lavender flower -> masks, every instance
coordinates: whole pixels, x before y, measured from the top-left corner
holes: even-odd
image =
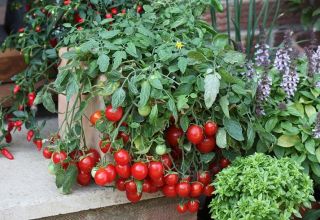
[[[256,72],[254,68],[253,67],[253,63],[250,61],[246,63],[246,70],[245,75],[246,75],[248,79],[253,79],[256,74]]]
[[[256,108],[255,110],[257,115],[260,116],[265,115],[265,113],[262,105],[268,98],[270,96],[271,90],[272,81],[270,77],[269,78],[266,71],[260,79],[259,78],[258,84],[256,98]]]
[[[288,99],[289,98],[293,97],[295,93],[297,90],[297,86],[299,81],[299,77],[297,72],[296,69],[297,68],[291,68],[283,74],[283,80],[281,84],[282,89],[284,90],[287,95]]]
[[[270,57],[269,51],[270,47],[269,46],[266,42],[266,39],[264,30],[261,27],[260,29],[260,37],[259,44],[256,45],[255,48],[256,49],[255,54],[255,64],[259,67],[263,67],[266,69],[270,65],[270,61],[269,57]]]
[[[274,63],[274,67],[280,71],[283,72],[289,71],[291,60],[290,56],[293,50],[292,47],[292,33],[291,31],[287,31],[285,34],[284,39],[284,47],[277,50],[275,59]]]
[[[315,138],[319,139],[320,137],[320,111],[317,115],[317,117],[315,127],[313,130],[313,134],[314,138]]]

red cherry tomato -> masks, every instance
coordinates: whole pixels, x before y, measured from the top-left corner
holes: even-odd
[[[210,173],[207,171],[199,171],[197,175],[197,177],[198,181],[202,183],[205,186],[211,183],[212,179]]]
[[[115,166],[116,170],[116,171],[119,177],[126,179],[128,179],[131,175],[131,168],[129,164],[123,165],[118,164]]]
[[[179,179],[179,178],[178,174],[167,174],[165,177],[165,182],[167,185],[174,186],[178,183]]]
[[[133,177],[138,180],[142,180],[146,178],[148,174],[148,168],[146,164],[142,162],[136,162],[136,164],[135,162],[131,168],[131,172]]]
[[[13,89],[13,93],[16,95],[20,90],[21,89],[20,85],[15,85]]]
[[[101,111],[97,111],[91,115],[90,120],[91,124],[94,126],[98,120],[100,120],[102,116]]]
[[[108,177],[108,183],[110,183],[114,181],[116,177],[116,170],[114,165],[110,164],[108,164],[105,169],[107,173]]]
[[[204,187],[202,183],[198,182],[193,182],[192,184],[191,182],[190,197],[195,198],[197,198],[201,196],[202,192]]]
[[[152,185],[150,181],[151,180],[145,179],[142,186],[142,192],[149,193],[151,192],[151,185]]]
[[[214,151],[214,150],[216,146],[216,142],[214,138],[212,137],[206,137],[206,139],[205,137],[201,143],[196,145],[196,146],[200,153],[209,153],[213,151]]]
[[[165,154],[161,156],[161,162],[162,162],[164,167],[166,170],[172,168],[173,164],[173,163],[169,155],[170,154]]]
[[[93,167],[95,166],[96,162],[94,158],[89,156],[85,156],[85,157],[81,159],[78,163],[78,166],[81,171],[85,173],[90,173]]]
[[[45,147],[43,150],[43,154],[44,158],[49,159],[51,159],[53,152],[51,151],[50,150],[48,147]]]
[[[114,16],[110,13],[107,13],[105,16],[106,19],[110,19]]]
[[[54,164],[58,164],[58,163],[62,165],[62,167],[66,168],[68,165],[68,163],[66,163],[63,161],[67,159],[67,155],[65,151],[61,151],[59,152],[54,152],[52,155],[52,160]]]
[[[124,132],[122,131],[121,130],[118,134],[117,139],[121,139],[120,138],[122,139],[124,144],[127,144],[129,142],[130,138],[130,136]]]
[[[228,159],[224,158],[222,158],[219,162],[220,166],[222,169],[228,167],[230,165],[230,161]]]
[[[126,9],[122,9],[121,12],[122,14],[126,14]]]
[[[181,137],[182,137],[184,133],[182,129],[180,128],[175,127],[177,126],[171,125],[165,132],[165,136],[166,142],[167,142],[169,146],[174,147],[178,147],[179,145],[179,141]]]
[[[112,109],[114,108],[110,105],[106,107],[105,114],[106,117],[109,121],[116,122],[120,121],[123,115],[123,108],[121,107],[116,108],[118,109]]]
[[[112,14],[114,15],[118,14],[118,9],[116,8],[112,8],[111,11]]]
[[[134,180],[130,180],[130,181],[125,183],[125,186],[126,192],[131,193],[136,193],[137,191],[137,186]]]
[[[218,126],[215,122],[209,121],[205,124],[204,129],[204,131],[206,136],[210,137],[214,136],[217,132],[218,130]]]
[[[191,187],[189,182],[181,182],[177,184],[176,187],[176,191],[178,196],[183,198],[188,197],[190,193]]]
[[[35,28],[35,31],[39,33],[40,31],[41,33],[41,28],[38,24]]]
[[[52,48],[55,48],[58,43],[58,39],[56,38],[53,38],[49,39],[49,42]]]
[[[30,142],[34,135],[34,131],[33,130],[29,130],[27,133],[27,141]]]
[[[12,141],[12,136],[10,132],[7,132],[7,134],[5,136],[6,143],[11,143]]]
[[[198,212],[199,206],[199,201],[197,200],[192,200],[187,203],[188,210],[190,213],[194,213]]]
[[[91,178],[90,173],[87,173],[80,171],[77,176],[77,181],[79,185],[84,186],[88,186],[90,184]]]
[[[134,193],[130,193],[126,192],[127,199],[131,202],[134,203],[136,203],[141,200],[142,194],[138,194],[138,192]]]
[[[212,195],[214,191],[215,190],[213,186],[209,185],[208,185],[206,186],[205,186],[203,190],[203,194],[208,197],[212,196]]]
[[[32,106],[36,97],[36,93],[34,92],[30,92],[28,95],[28,106]]]
[[[99,152],[95,149],[94,148],[90,148],[86,153],[95,160],[95,163],[99,162],[101,157],[100,156]]]
[[[162,163],[158,161],[153,161],[149,163],[149,165],[148,174],[151,179],[158,179],[162,177],[164,173],[164,168]]]
[[[117,164],[121,165],[125,165],[129,163],[130,163],[131,159],[130,155],[127,150],[122,149],[118,151],[114,154],[114,159]]]
[[[200,126],[196,125],[193,125],[189,126],[189,127],[187,131],[187,138],[190,143],[195,144],[199,144],[203,141],[204,137],[203,130]]]
[[[112,151],[111,146],[111,142],[109,137],[108,137],[104,140],[100,140],[99,144],[100,150],[104,153],[110,152]]]
[[[176,197],[177,196],[177,192],[176,191],[175,186],[173,186],[165,185],[162,189],[163,194],[167,197],[170,198]]]
[[[153,185],[157,187],[161,187],[165,185],[164,178],[162,175],[160,178],[154,179],[151,180],[152,184]]]
[[[107,170],[106,172],[105,168],[101,168],[97,170],[94,177],[95,183],[100,186],[104,186],[109,182]]]
[[[3,147],[0,151],[3,156],[10,160],[14,160],[14,157],[8,149],[4,148]]]
[[[181,203],[177,205],[176,209],[180,214],[181,212],[181,214],[186,212],[188,209],[187,203],[183,203],[182,205]]]
[[[36,146],[39,152],[42,148],[42,139],[38,138],[39,139],[34,139],[33,141]]]
[[[120,180],[119,178],[116,182],[116,188],[120,191],[126,191],[125,182],[125,180],[120,178]]]
[[[136,10],[138,14],[139,12],[139,14],[143,13],[143,9],[142,5],[138,5]]]

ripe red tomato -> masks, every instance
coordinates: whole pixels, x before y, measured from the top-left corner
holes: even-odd
[[[136,11],[138,11],[136,12],[140,14],[143,13],[143,6],[142,5],[138,5]]]
[[[41,28],[38,24],[35,28],[35,31],[39,33],[40,31],[41,33]]]
[[[114,159],[117,164],[121,165],[125,165],[129,163],[130,163],[131,159],[130,155],[127,150],[122,149],[118,151],[114,154]]]
[[[191,178],[190,174],[189,176],[183,176],[180,181],[181,182],[186,182],[190,183],[191,179]]]
[[[114,15],[118,14],[118,9],[116,8],[112,8],[111,11],[112,14]]]
[[[202,192],[204,187],[202,183],[198,182],[193,182],[192,184],[191,182],[190,197],[196,198],[201,196]]]
[[[199,201],[197,200],[192,200],[188,202],[187,205],[188,209],[190,213],[194,213],[198,212],[199,206]]]
[[[21,89],[20,85],[15,85],[13,89],[13,93],[16,95],[20,90]]]
[[[224,168],[228,167],[230,165],[230,161],[228,159],[224,158],[223,158],[221,159],[220,159],[219,163],[221,168],[223,169]]]
[[[100,186],[104,186],[109,182],[107,170],[106,172],[105,168],[101,168],[97,170],[94,177],[95,183]]]
[[[43,154],[44,158],[49,159],[51,159],[53,152],[51,151],[50,150],[48,147],[45,147],[43,150]]]
[[[107,173],[108,177],[108,183],[109,183],[113,182],[116,178],[116,170],[114,165],[110,164],[108,164],[105,169]]]
[[[94,158],[87,155],[88,156],[83,157],[78,163],[78,166],[81,171],[85,173],[90,173],[92,169],[95,165],[96,163]]]
[[[196,145],[196,146],[200,153],[209,153],[213,151],[214,151],[214,150],[216,146],[216,142],[214,138],[212,137],[206,137],[206,139],[205,137],[201,143]]]
[[[114,108],[110,105],[106,107],[105,114],[106,117],[109,121],[116,122],[120,121],[123,115],[123,108],[121,107],[116,108],[118,109],[112,109]]]
[[[67,155],[66,152],[62,151],[58,152],[54,152],[52,156],[52,160],[54,164],[61,163],[66,159],[67,159]]]
[[[30,92],[28,95],[28,106],[32,106],[36,97],[36,93],[34,92]]]
[[[69,155],[71,159],[72,158],[73,160],[77,160],[79,157],[83,156],[83,152],[77,149],[77,150],[72,151]]]
[[[129,164],[123,165],[118,164],[115,166],[116,170],[116,171],[119,177],[126,179],[128,179],[131,175],[131,168]]]
[[[218,126],[215,122],[209,121],[205,124],[204,129],[204,131],[206,136],[210,137],[214,136],[217,132],[218,130]]]
[[[34,135],[34,131],[33,130],[29,130],[27,133],[27,141],[30,142]]]
[[[131,202],[134,203],[136,203],[141,200],[142,194],[138,194],[138,192],[134,193],[130,193],[126,192],[127,199]]]
[[[162,175],[160,178],[154,179],[151,180],[152,184],[153,185],[157,187],[161,187],[165,185],[164,178]]]
[[[172,173],[174,174],[167,174],[165,177],[165,183],[168,185],[173,186],[177,184],[179,180],[179,178],[178,174]]]
[[[177,211],[182,214],[183,213],[185,213],[188,209],[187,203],[182,203],[184,204],[179,203],[176,208]]]
[[[165,136],[166,142],[167,142],[169,146],[174,147],[178,147],[179,145],[179,141],[181,137],[182,137],[184,133],[182,129],[180,128],[175,127],[177,126],[171,125],[165,132]]]
[[[107,13],[105,16],[106,19],[110,19],[114,16],[110,13]]]
[[[214,175],[218,174],[221,170],[221,169],[218,164],[214,163],[210,164],[210,167],[209,167],[211,171],[212,174]]]
[[[126,9],[122,9],[121,12],[122,14],[126,14]]]
[[[188,141],[192,143],[193,144],[199,144],[203,141],[204,137],[203,130],[200,126],[196,125],[193,125],[189,126],[189,127],[187,131],[187,137]]]
[[[131,193],[136,193],[137,191],[137,186],[134,180],[130,180],[130,181],[125,183],[125,186],[126,192]]]
[[[189,182],[181,182],[177,184],[176,187],[176,191],[178,195],[178,196],[183,198],[188,197],[190,193],[191,187]]]
[[[146,179],[145,179],[142,186],[142,192],[149,193],[150,193],[151,189],[151,184],[150,180]]]
[[[125,184],[126,184],[124,179],[120,179],[122,178],[118,179],[117,178],[116,184],[116,188],[120,191],[126,191],[126,189]]]
[[[98,120],[100,120],[102,116],[100,109],[99,111],[97,111],[91,115],[90,120],[91,124],[94,126]]]
[[[215,190],[213,186],[209,185],[208,185],[206,186],[205,186],[203,190],[203,194],[208,197],[212,196],[212,195],[214,191]]]
[[[91,178],[90,173],[87,173],[80,171],[77,176],[77,180],[78,184],[80,184],[82,186],[88,186],[90,184]]]
[[[33,140],[33,141],[36,146],[39,152],[42,148],[42,139],[38,138],[36,139]]]
[[[100,153],[95,149],[94,148],[90,148],[86,153],[95,160],[95,163],[99,162],[101,157],[100,158]]]
[[[99,144],[100,150],[104,153],[110,152],[111,151],[110,147],[111,149],[111,142],[109,137],[108,137],[104,140],[100,140]]]
[[[176,197],[177,196],[177,192],[176,191],[175,186],[173,186],[165,185],[162,189],[163,194],[167,197],[170,198]]]
[[[131,168],[131,172],[133,177],[138,180],[142,180],[146,178],[148,174],[148,168],[146,164],[142,162],[136,162],[136,164],[135,162]]]
[[[164,172],[164,168],[162,163],[158,161],[152,161],[149,163],[149,167],[148,172],[150,178],[153,179],[157,179],[162,177]]]
[[[199,171],[197,175],[197,177],[198,181],[202,183],[205,186],[211,183],[212,179],[210,173],[207,171]]]
[[[7,132],[7,134],[5,136],[6,143],[11,143],[12,141],[12,136],[10,132]]]
[[[120,139],[121,138],[124,144],[127,144],[129,142],[130,136],[124,132],[122,131],[121,130],[118,134],[117,139]]]
[[[171,168],[172,168],[173,164],[173,163],[169,155],[170,154],[165,154],[161,156],[161,162],[162,162],[165,169],[167,170]]]

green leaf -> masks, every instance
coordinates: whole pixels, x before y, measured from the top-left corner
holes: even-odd
[[[231,137],[238,141],[242,141],[244,140],[242,127],[241,126],[239,122],[232,119],[229,119],[225,117],[223,120],[223,124],[224,124],[226,130]]]
[[[209,152],[211,153],[203,154],[200,155],[200,159],[202,163],[207,164],[211,162],[214,158],[215,157],[215,153],[213,152]]]
[[[79,90],[79,86],[77,82],[77,80],[76,80],[74,75],[71,76],[74,76],[70,78],[66,89],[66,95],[67,101],[70,101],[73,95],[75,95]]]
[[[89,102],[87,99],[86,101],[82,101],[80,104],[80,106],[74,117],[75,122],[76,121],[82,118],[84,110],[87,108]]]
[[[204,80],[205,86],[204,84],[205,91],[204,95],[205,103],[207,109],[211,108],[213,104],[215,101],[220,89],[220,76],[217,74],[210,74],[206,76]]]
[[[245,54],[235,51],[229,50],[231,51],[227,51],[224,55],[223,58],[224,62],[234,65],[233,64],[243,65],[245,62]]]
[[[178,121],[178,115],[176,106],[174,101],[170,96],[170,98],[167,104],[168,108],[169,111],[172,112],[173,115],[175,119],[175,121]]]
[[[188,97],[187,99],[186,95],[181,95],[177,97],[177,107],[178,111],[181,111],[183,109],[187,109],[189,107],[187,103],[188,103]]]
[[[119,88],[113,93],[112,98],[112,104],[113,108],[117,108],[122,105],[125,100],[126,96],[126,94],[123,88]]]
[[[178,66],[181,72],[184,73],[185,73],[185,72],[187,68],[188,63],[188,59],[184,57],[179,57],[178,62]]]
[[[152,78],[150,79],[149,80],[149,81],[152,87],[156,88],[157,89],[162,90],[163,88],[163,86],[161,82],[158,78]]]
[[[189,118],[187,115],[183,115],[180,119],[180,126],[184,132],[186,132],[188,128],[190,123]]]
[[[112,69],[114,70],[118,68],[121,64],[123,59],[124,60],[127,59],[127,56],[125,51],[117,51],[113,54],[114,62],[113,60],[113,65]]]
[[[99,70],[102,72],[106,72],[108,69],[110,62],[110,58],[105,54],[101,54],[98,59],[97,62],[97,63],[99,66]]]
[[[255,138],[255,131],[251,123],[249,125],[248,123],[247,134],[247,146],[246,144],[245,149],[249,150],[253,146]]]
[[[61,186],[60,185],[59,189],[63,194],[70,194],[72,190],[72,188],[76,182],[78,171],[77,167],[74,165],[69,165],[64,175],[63,176],[63,180]]]
[[[42,99],[44,107],[49,111],[49,112],[54,113],[56,112],[55,105],[55,104],[52,98],[52,94],[49,92],[45,92]]]
[[[220,50],[225,48],[225,47],[229,45],[229,38],[227,34],[218,34],[214,37],[213,42],[213,44],[215,48],[220,49]]]
[[[316,163],[311,163],[310,165],[311,169],[314,173],[315,174],[319,177],[320,177],[320,164]]]
[[[140,98],[139,103],[138,102],[139,107],[145,106],[147,103],[149,99],[151,92],[151,87],[148,81],[144,81],[141,86]]]
[[[158,108],[157,104],[153,106],[150,113],[149,118],[150,123],[154,124],[157,120],[158,116]]]
[[[278,119],[276,118],[271,118],[266,122],[265,127],[265,128],[267,132],[271,132],[275,127],[278,122]]]
[[[308,139],[310,140],[306,141],[305,146],[306,149],[310,154],[315,155],[315,141],[312,139]]]
[[[227,136],[226,132],[224,128],[219,128],[216,135],[216,142],[218,147],[221,148],[226,148],[227,146]]]
[[[130,41],[127,45],[126,49],[125,49],[127,53],[136,58],[140,57],[138,56],[135,44],[131,42]]]
[[[319,163],[320,163],[320,148],[319,146],[315,152],[316,157]]]
[[[298,137],[297,135],[291,136],[287,135],[283,135],[279,137],[277,141],[277,145],[280,145],[278,146],[289,148],[287,147],[292,147],[299,143],[300,141],[299,135]]]
[[[228,95],[224,95],[226,96],[221,97],[219,101],[219,103],[225,116],[228,118],[230,118],[229,111],[229,104]]]
[[[112,30],[108,31],[104,31],[99,33],[99,36],[104,39],[109,39],[114,37],[118,35],[120,32],[119,30]]]
[[[191,59],[192,59],[201,63],[201,62],[205,62],[207,61],[205,56],[200,52],[196,51],[192,51],[188,53],[188,57]]]

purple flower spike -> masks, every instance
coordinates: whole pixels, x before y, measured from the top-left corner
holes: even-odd
[[[290,56],[293,50],[292,49],[292,42],[291,37],[292,39],[292,33],[291,31],[287,31],[285,34],[284,41],[284,47],[277,50],[275,59],[274,63],[274,67],[277,69],[282,72],[285,72],[289,71],[291,62],[291,60]]]
[[[313,130],[313,134],[314,138],[320,139],[320,111],[317,115],[316,124],[314,129]]]
[[[282,89],[284,90],[287,95],[287,98],[292,98],[297,90],[297,86],[299,81],[299,77],[297,72],[295,68],[291,68],[283,74],[283,80],[281,84]]]

